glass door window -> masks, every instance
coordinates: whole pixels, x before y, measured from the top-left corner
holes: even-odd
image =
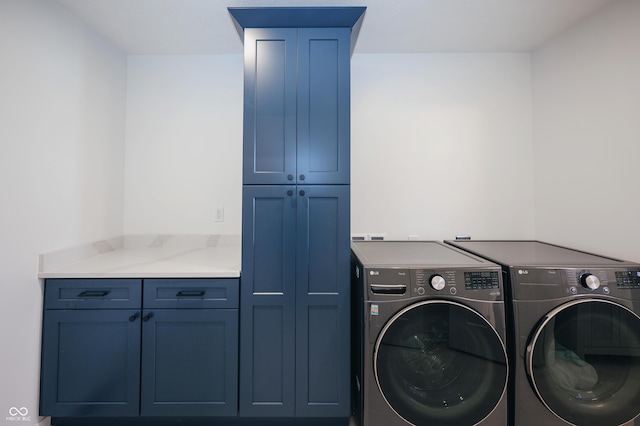
[[[394,316],[383,329],[376,344],[374,359],[375,373],[379,388],[387,402],[398,415],[414,425],[435,424],[442,426],[479,423],[492,412],[500,401],[505,390],[507,381],[507,359],[503,343],[496,331],[483,316],[465,305],[449,301],[431,300],[409,306]]]
[[[630,310],[618,304],[605,300],[576,300],[559,307],[547,314],[532,334],[528,345],[526,367],[532,385],[539,398],[554,414],[570,423],[582,426],[621,425],[631,420],[640,413],[640,318]]]

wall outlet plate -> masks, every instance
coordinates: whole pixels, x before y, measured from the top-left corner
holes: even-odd
[[[223,222],[224,220],[224,207],[216,207],[215,212],[215,222]]]

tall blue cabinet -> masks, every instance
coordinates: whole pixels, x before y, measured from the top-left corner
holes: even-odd
[[[349,138],[350,134],[350,56],[365,9],[361,7],[329,8],[229,8],[244,42],[243,217],[241,306],[240,311],[240,358],[239,415],[249,417],[348,418],[350,413],[350,294],[349,290],[350,204]]]

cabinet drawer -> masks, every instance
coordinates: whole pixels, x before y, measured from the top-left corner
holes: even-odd
[[[185,279],[144,279],[144,308],[182,308],[191,309],[214,308],[238,308],[239,290],[239,279],[235,278],[223,279],[205,279],[189,278]]]
[[[125,308],[140,309],[142,292],[140,279],[46,279],[45,284],[45,309],[121,309]]]

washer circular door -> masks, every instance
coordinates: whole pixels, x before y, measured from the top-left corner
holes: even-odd
[[[621,425],[635,418],[640,412],[640,317],[625,307],[609,300],[583,299],[562,305],[548,313],[533,332],[527,347],[526,368],[531,384],[539,398],[552,413],[569,423],[582,426]]]
[[[442,426],[479,423],[493,411],[500,401],[506,389],[508,370],[505,348],[495,328],[478,312],[462,304],[445,300],[428,300],[408,306],[389,320],[377,339],[374,356],[375,375],[379,389],[389,405],[401,418],[414,425],[435,424]]]

